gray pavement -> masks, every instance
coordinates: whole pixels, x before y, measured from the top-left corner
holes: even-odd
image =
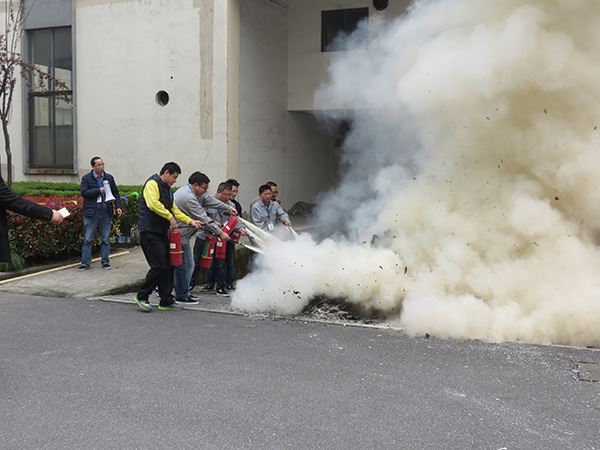
[[[142,282],[149,268],[142,253],[141,247],[133,247],[123,251],[113,252],[121,256],[111,255],[110,262],[113,270],[104,270],[101,266],[99,261],[93,261],[89,269],[81,272],[76,270],[78,263],[64,265],[62,270],[53,269],[50,273],[41,273],[28,275],[22,279],[0,281],[0,292],[59,297],[83,298],[96,297],[116,292],[128,291],[128,287],[134,286]]]
[[[246,317],[191,311],[143,314],[130,304],[38,297],[1,293],[0,298],[0,441],[3,448],[252,448],[555,449],[594,449],[600,446],[600,383],[578,381],[577,362],[600,363],[600,352],[588,349],[411,338],[401,332],[278,320],[252,320]]]

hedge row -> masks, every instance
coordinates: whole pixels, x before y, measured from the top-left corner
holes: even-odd
[[[67,197],[80,195],[80,183],[53,182],[23,181],[18,182],[13,182],[11,189],[17,194],[21,196],[63,196]],[[119,193],[126,196],[139,196],[143,187],[142,185],[118,185]]]

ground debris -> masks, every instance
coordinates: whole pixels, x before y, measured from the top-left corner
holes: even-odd
[[[352,303],[348,303],[346,299],[340,298],[334,299],[321,295],[314,298],[303,310],[302,315],[317,319],[331,321],[348,322],[368,324],[384,323],[388,315],[380,311],[372,309],[367,310],[363,306]]]

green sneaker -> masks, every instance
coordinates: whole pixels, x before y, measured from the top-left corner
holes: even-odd
[[[150,304],[146,301],[140,300],[136,295],[133,299],[133,302],[138,305],[139,309],[143,312],[151,312],[152,308]]]
[[[159,304],[158,309],[160,311],[179,311],[184,309],[184,307],[183,306],[175,302],[164,306]]]

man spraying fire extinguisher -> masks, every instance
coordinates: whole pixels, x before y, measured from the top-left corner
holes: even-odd
[[[229,296],[226,283],[226,240],[217,239],[214,243],[207,239],[202,256],[202,260],[210,269],[207,274],[207,283],[204,290],[212,290],[216,286],[216,294],[220,296]],[[245,228],[230,211],[214,208],[207,208],[207,212],[209,216],[222,226],[222,231],[230,236],[237,235],[238,238],[242,235],[246,234]],[[233,185],[230,181],[226,181],[219,184],[215,198],[220,201],[228,204],[231,208],[235,209],[234,204],[230,201]],[[214,244],[214,255],[210,254],[211,248],[211,244]],[[206,258],[211,260],[211,264],[209,267]]]
[[[183,223],[197,229],[202,225],[201,221],[192,219],[179,210],[174,200],[170,188],[176,181],[181,171],[180,166],[172,161],[164,165],[159,173],[151,176],[145,183],[139,207],[138,222],[142,250],[150,268],[142,285],[133,300],[144,313],[152,310],[148,300],[155,287],[158,286],[160,298],[159,311],[172,311],[182,309],[181,305],[175,302],[171,294],[173,281],[172,269],[169,258],[169,230],[177,228],[176,218]]]
[[[206,194],[210,180],[206,175],[200,172],[193,172],[188,179],[188,184],[179,188],[174,195],[175,202],[181,211],[191,218],[197,219],[204,223],[204,230],[224,240],[228,240],[228,235],[222,231],[212,218],[207,215],[205,208],[210,207],[233,213],[231,206]],[[194,270],[194,261],[191,248],[190,241],[196,230],[178,221],[181,233],[182,264],[174,267],[174,278],[175,298],[177,302],[187,304],[198,304],[198,298],[192,295],[190,287],[192,274]]]

